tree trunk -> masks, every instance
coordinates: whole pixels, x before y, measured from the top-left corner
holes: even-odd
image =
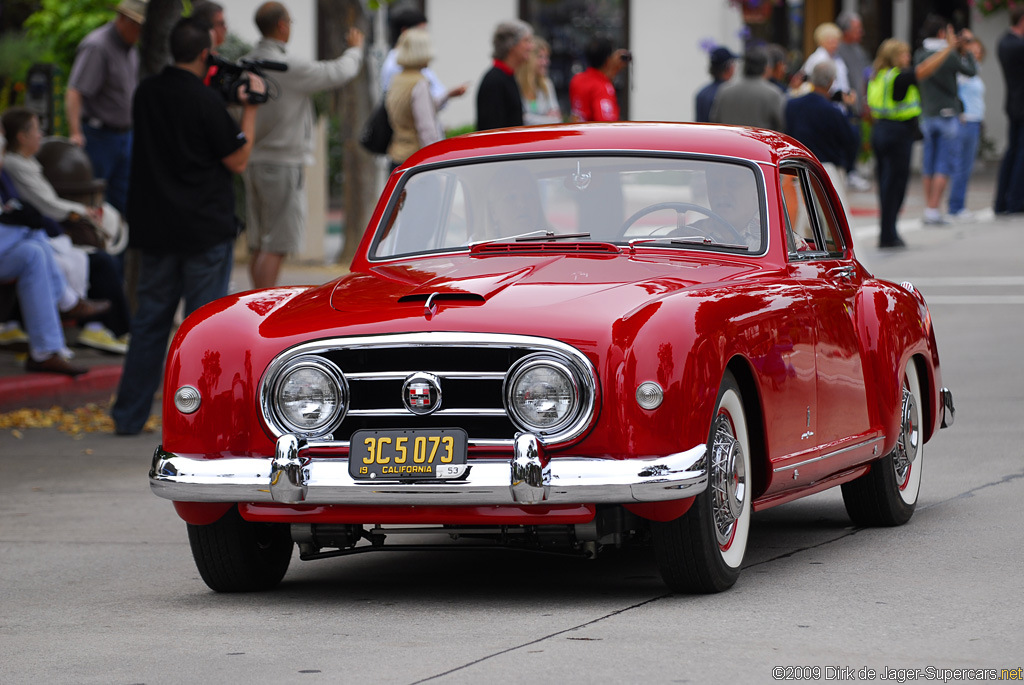
[[[338,114],[342,147],[344,234],[344,247],[336,261],[347,266],[351,261],[362,237],[377,197],[376,178],[377,172],[375,159],[358,144],[359,131],[372,109],[371,81],[368,69],[364,66],[356,77],[342,88],[333,93],[331,105],[333,112]],[[318,0],[318,59],[332,59],[342,54],[347,47],[345,36],[349,28],[355,26],[367,34],[367,43],[364,47],[369,51],[370,25],[360,0]]]
[[[146,13],[146,21],[143,27],[139,48],[140,62],[140,80],[160,72],[170,62],[169,39],[172,28],[182,14],[182,0],[150,0]]]

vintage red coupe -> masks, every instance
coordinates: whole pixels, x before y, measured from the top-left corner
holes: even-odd
[[[899,525],[910,519],[919,495],[925,442],[953,419],[952,395],[942,386],[936,342],[926,301],[913,286],[875,279],[855,257],[845,214],[821,164],[798,142],[772,131],[694,124],[621,123],[538,127],[478,133],[430,145],[391,175],[348,274],[327,284],[246,292],[216,301],[187,318],[173,341],[166,367],[162,443],[154,455],[150,484],[185,519],[195,560],[205,583],[218,592],[269,589],[282,581],[297,542],[303,560],[379,549],[410,533],[593,555],[603,547],[650,543],[665,581],[675,591],[714,592],[734,585],[743,561],[753,512],[840,485],[847,509],[856,525]]]

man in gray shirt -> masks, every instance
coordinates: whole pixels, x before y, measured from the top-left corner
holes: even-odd
[[[364,36],[358,29],[351,29],[346,37],[349,47],[335,60],[307,61],[287,55],[286,44],[290,38],[291,18],[286,8],[280,2],[265,2],[256,10],[255,21],[263,37],[248,57],[287,63],[288,71],[278,77],[273,88],[277,95],[261,106],[257,114],[252,155],[245,173],[247,238],[251,254],[250,273],[255,289],[276,286],[281,265],[286,255],[298,251],[302,243],[306,219],[306,203],[303,166],[312,161],[314,116],[310,95],[320,91],[339,88],[354,77],[362,67]]]
[[[760,48],[751,48],[745,53],[742,78],[727,83],[718,90],[711,108],[711,121],[716,123],[741,125],[771,129],[781,132],[785,131],[784,115],[785,97],[781,91],[766,79],[768,60],[766,52]]]
[[[132,100],[138,80],[139,58],[136,46],[145,18],[148,0],[122,0],[116,9],[117,18],[88,34],[79,45],[65,96],[66,115],[72,143],[85,147],[96,177],[107,179],[106,199],[124,216],[126,211],[132,141]]]

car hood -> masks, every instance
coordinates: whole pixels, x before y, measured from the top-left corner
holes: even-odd
[[[331,305],[336,311],[350,313],[360,320],[392,320],[410,315],[454,324],[481,314],[492,328],[505,315],[519,322],[547,311],[553,316],[584,314],[590,318],[607,314],[613,319],[623,317],[636,308],[668,294],[710,284],[747,278],[758,269],[748,261],[689,258],[643,258],[618,255],[607,257],[583,257],[571,255],[463,257],[435,258],[372,268],[369,273],[353,274],[338,280],[331,296]]]

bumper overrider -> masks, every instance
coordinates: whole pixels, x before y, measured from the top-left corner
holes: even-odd
[[[515,438],[513,455],[510,460],[481,459],[469,461],[457,478],[415,482],[355,479],[350,475],[347,458],[309,457],[310,442],[288,433],[277,440],[274,458],[228,458],[206,459],[174,454],[157,447],[149,477],[154,494],[178,502],[274,502],[286,504],[467,505],[511,505],[652,502],[698,496],[707,486],[706,446],[702,444],[686,451],[663,456],[620,460],[573,456],[547,457],[537,436],[522,433]]]

